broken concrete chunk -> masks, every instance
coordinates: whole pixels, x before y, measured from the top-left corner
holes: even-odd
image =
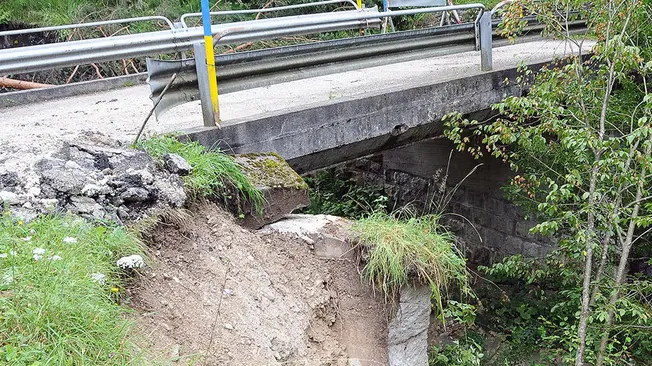
[[[124,192],[119,197],[126,202],[144,202],[150,199],[150,193],[147,189],[138,187],[130,187]]]
[[[265,200],[261,216],[250,204],[245,207],[232,207],[231,209],[236,214],[244,213],[244,218],[241,224],[247,228],[258,229],[269,223],[275,222],[297,209],[305,207],[309,204],[308,189],[307,185],[303,180],[289,165],[284,159],[274,153],[267,153],[263,154],[249,154],[239,155],[235,157],[236,162],[242,167],[244,172],[255,186],[262,190]]]
[[[96,201],[89,197],[81,196],[72,196],[70,199],[71,203],[66,207],[72,212],[78,214],[83,214],[92,215],[92,217],[100,219],[104,218],[105,214],[105,211],[102,205],[98,204]]]
[[[354,255],[348,240],[349,234],[350,221],[339,217],[327,215],[288,215],[279,221],[266,226],[260,230],[264,233],[274,232],[295,234],[306,242],[318,257],[332,259],[352,259]]]
[[[191,166],[184,158],[177,154],[167,154],[163,156],[165,167],[170,173],[177,174],[181,176],[187,175],[191,172],[192,168]]]

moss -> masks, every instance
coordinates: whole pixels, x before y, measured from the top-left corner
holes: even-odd
[[[250,153],[236,156],[236,161],[242,166],[244,171],[256,186],[263,187],[278,187],[295,189],[300,190],[308,189],[307,185],[301,177],[289,166],[285,160],[275,153]]]

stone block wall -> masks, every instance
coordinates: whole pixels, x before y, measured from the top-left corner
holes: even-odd
[[[522,211],[504,198],[501,188],[513,174],[505,165],[494,159],[478,162],[466,154],[457,152],[449,141],[444,139],[435,139],[387,151],[372,158],[357,161],[350,164],[348,168],[354,171],[359,180],[368,184],[383,184],[395,208],[410,204],[419,212],[430,210],[439,211],[437,204],[432,204],[431,200],[438,202],[443,189],[445,195],[452,192],[453,187],[460,181],[464,181],[441,212],[454,214],[444,216],[445,222],[456,235],[459,248],[464,251],[473,263],[488,264],[495,262],[508,255],[519,254],[537,258],[544,256],[554,245],[550,240],[528,232],[537,222],[525,219]],[[467,177],[478,163],[483,164]]]

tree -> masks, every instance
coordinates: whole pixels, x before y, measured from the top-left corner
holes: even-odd
[[[559,249],[555,254],[576,265],[576,273],[581,280],[578,294],[574,363],[578,366],[586,364],[587,360],[596,365],[621,362],[631,353],[616,351],[623,329],[648,330],[652,310],[629,292],[633,287],[627,281],[627,265],[632,250],[647,238],[652,228],[652,186],[649,182],[652,159],[652,96],[647,89],[651,70],[649,38],[650,6],[637,0],[609,0],[586,3],[570,0],[545,0],[538,2],[517,2],[508,7],[507,13],[517,17],[523,11],[513,11],[512,7],[524,7],[536,14],[545,25],[546,34],[567,40],[574,53],[535,74],[526,68],[516,82],[530,87],[528,94],[521,97],[511,97],[493,107],[500,117],[482,123],[465,119],[459,114],[452,114],[446,119],[447,135],[461,150],[470,152],[476,157],[491,155],[510,164],[516,175],[506,190],[509,197],[539,219],[540,223],[532,230],[559,238]],[[579,36],[571,34],[567,22],[581,16],[586,21],[590,32]],[[582,46],[591,38],[598,39],[590,56],[582,54]],[[521,23],[512,19],[508,23],[517,29]]]

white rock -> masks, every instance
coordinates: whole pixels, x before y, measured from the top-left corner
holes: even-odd
[[[101,273],[94,273],[90,275],[92,276],[91,277],[94,282],[101,284],[106,284],[106,275],[105,275]]]
[[[102,189],[103,188],[98,185],[92,184],[87,184],[82,188],[81,193],[86,196],[91,197],[97,196],[101,191]]]
[[[18,195],[12,192],[6,191],[0,191],[0,202],[3,202],[9,205],[16,205],[20,203],[20,201]]]
[[[129,256],[123,257],[119,259],[116,263],[117,266],[124,269],[130,268],[128,269],[140,268],[144,267],[145,264],[143,259],[142,256],[138,255],[131,255]]]
[[[223,326],[225,329],[232,330],[234,329],[233,325],[229,324],[230,323],[225,323]]]
[[[58,199],[41,199],[40,201],[43,206],[47,209],[53,209],[58,205],[59,201]]]
[[[28,194],[35,197],[40,195],[41,193],[41,189],[37,187],[32,187],[28,189]]]
[[[82,169],[80,165],[75,162],[71,160],[70,160],[65,163],[65,168],[71,170],[75,169],[76,170],[80,170]]]

